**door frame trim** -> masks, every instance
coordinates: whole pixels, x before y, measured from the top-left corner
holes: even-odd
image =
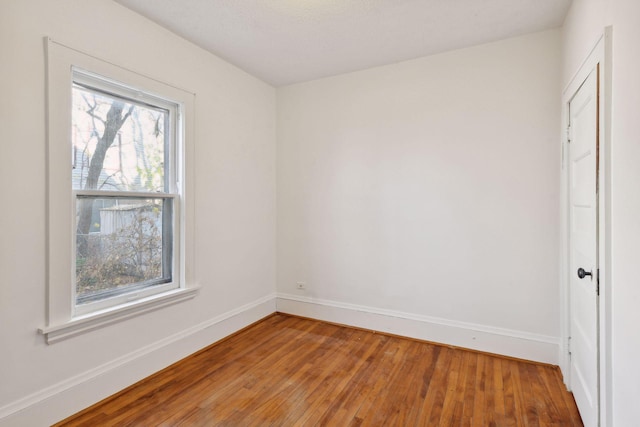
[[[600,273],[600,293],[598,301],[599,363],[599,426],[612,426],[612,409],[611,324],[611,247],[610,243],[611,229],[610,213],[611,203],[611,78],[612,26],[606,28],[589,54],[562,92],[561,183],[561,222],[560,275],[561,329],[562,342],[559,356],[560,366],[567,388],[571,390],[570,364],[568,343],[570,328],[569,276],[572,272],[568,271],[569,255],[569,195],[567,129],[569,122],[569,103],[591,72],[596,70],[600,65],[599,84],[599,141],[598,184],[599,188],[598,199],[598,243],[597,254]]]

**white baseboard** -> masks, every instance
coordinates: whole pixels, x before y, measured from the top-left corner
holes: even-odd
[[[492,353],[539,362],[558,365],[560,338],[476,324],[395,311],[285,294],[277,294],[277,312],[290,314],[392,334]]]
[[[0,408],[0,426],[30,426],[51,425],[111,395],[201,349],[275,312],[275,293],[215,317],[192,327],[83,373],[18,400]]]

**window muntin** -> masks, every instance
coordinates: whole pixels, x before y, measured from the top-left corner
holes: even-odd
[[[176,174],[178,105],[171,102],[83,71],[73,69],[71,129],[72,173],[71,185],[74,196],[74,253],[75,275],[73,290],[75,315],[82,315],[179,287],[179,281],[174,279],[176,257],[174,253],[174,229],[177,223],[175,209],[180,194]]]

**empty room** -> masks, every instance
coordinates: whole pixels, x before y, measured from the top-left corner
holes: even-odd
[[[0,227],[0,426],[82,425],[373,426],[581,426],[632,427],[640,424],[640,283],[638,279],[640,219],[640,2],[633,0],[0,0],[0,178],[4,183]]]

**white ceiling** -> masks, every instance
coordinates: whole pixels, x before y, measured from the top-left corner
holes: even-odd
[[[185,38],[275,86],[279,86],[396,62],[561,26],[570,4],[571,0],[114,0],[143,15]]]

